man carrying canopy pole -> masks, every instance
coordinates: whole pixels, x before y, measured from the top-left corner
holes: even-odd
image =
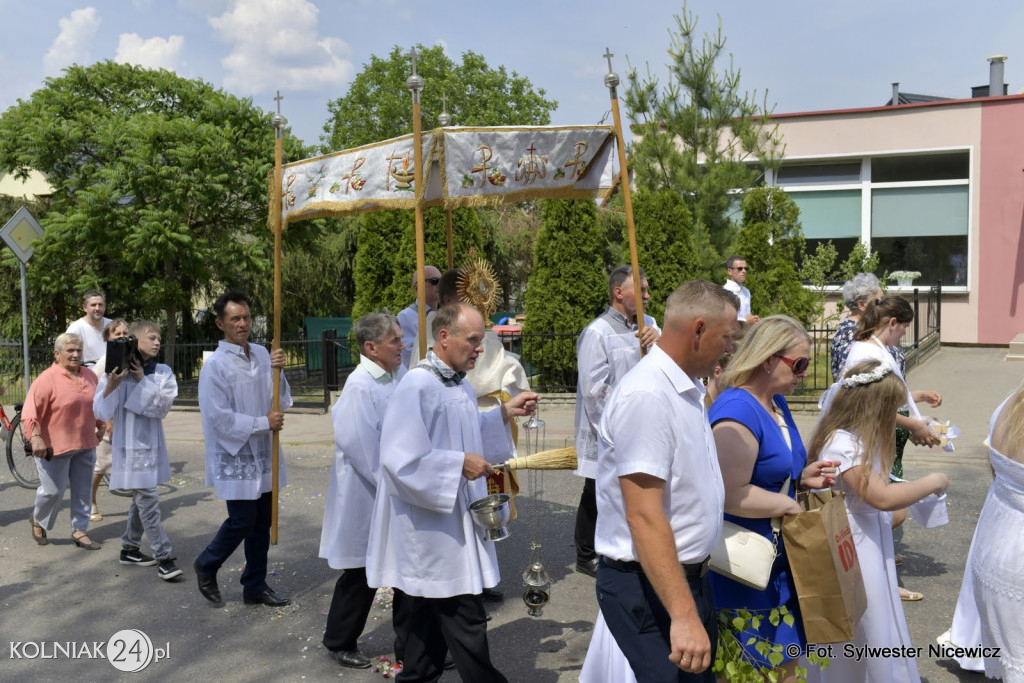
[[[605,85],[609,88],[620,168],[620,174],[626,217],[628,241],[630,253],[630,263],[632,271],[633,291],[638,292],[642,291],[641,283],[642,277],[638,261],[635,226],[631,201],[631,194],[622,128],[617,97],[617,87],[620,81],[618,75],[612,71],[611,58],[614,56],[607,47],[604,56],[608,62],[608,72],[604,79]],[[642,339],[644,334],[644,321],[641,315],[637,321],[637,337]],[[646,354],[646,347],[640,342],[642,356]]]

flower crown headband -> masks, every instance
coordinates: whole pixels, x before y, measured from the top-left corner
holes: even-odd
[[[842,380],[843,387],[852,388],[869,384],[880,381],[884,377],[892,371],[890,367],[884,364],[880,364],[877,368],[870,372],[853,375]]]

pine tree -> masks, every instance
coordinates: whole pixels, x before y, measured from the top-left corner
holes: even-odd
[[[724,259],[737,231],[731,219],[732,191],[749,189],[759,181],[764,168],[777,166],[781,143],[777,135],[777,127],[768,123],[769,107],[757,102],[757,94],[740,91],[740,72],[731,64],[724,70],[718,69],[726,44],[720,21],[717,33],[696,36],[697,18],[684,7],[681,16],[675,16],[676,25],[669,48],[668,81],[664,90],[648,65],[647,76],[641,77],[634,66],[627,72],[624,102],[636,139],[632,147],[631,163],[637,187],[674,190],[683,197],[693,217],[693,232],[699,261],[705,274],[719,280]]]
[[[736,253],[744,257],[751,270],[745,285],[750,289],[752,313],[761,316],[782,313],[792,316],[809,326],[820,313],[818,300],[814,292],[804,288],[797,272],[798,257],[803,255],[805,242],[798,223],[799,209],[789,195],[777,188],[757,188],[747,193],[743,202],[743,225],[736,239]]]
[[[596,205],[591,200],[546,200],[542,203],[541,224],[534,250],[534,267],[527,284],[524,335],[577,334],[600,312],[607,301],[607,274],[603,265],[604,236],[598,226]],[[550,373],[574,373],[576,368],[575,348],[570,353],[565,343],[550,337],[524,336],[524,353],[540,371]]]
[[[692,218],[684,200],[679,194],[670,190],[651,191],[642,189],[635,194],[634,213],[639,264],[649,283],[651,298],[645,311],[659,321],[663,321],[665,303],[670,293],[684,282],[699,276],[700,266],[694,244],[692,232]]]
[[[404,232],[414,222],[414,213],[403,210],[389,210],[364,214],[361,218],[354,270],[355,298],[352,310],[352,318],[357,319],[369,313],[386,307],[395,313],[408,305],[411,278],[405,277],[405,295],[400,299],[397,295],[396,272],[394,266],[394,256],[399,250]]]

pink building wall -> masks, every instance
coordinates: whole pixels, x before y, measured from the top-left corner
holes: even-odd
[[[1017,98],[987,100],[982,108],[981,163],[978,191],[979,218],[977,312],[978,343],[1007,344],[1019,333],[1024,332],[1024,100]]]
[[[809,158],[847,155],[859,156],[949,148],[965,148],[971,151],[971,186],[969,238],[969,280],[966,288],[944,288],[942,312],[942,341],[949,343],[1007,344],[1019,333],[1024,332],[1024,96],[1014,96],[849,110],[776,115],[773,119],[778,123],[786,145],[785,158]]]

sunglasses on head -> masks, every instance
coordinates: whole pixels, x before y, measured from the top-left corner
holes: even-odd
[[[438,285],[440,281],[440,278],[425,278],[425,282],[430,284],[434,286]]]
[[[800,374],[804,372],[808,369],[810,360],[808,357],[801,357],[794,359],[789,358],[778,354],[777,357],[790,367],[795,374]]]

